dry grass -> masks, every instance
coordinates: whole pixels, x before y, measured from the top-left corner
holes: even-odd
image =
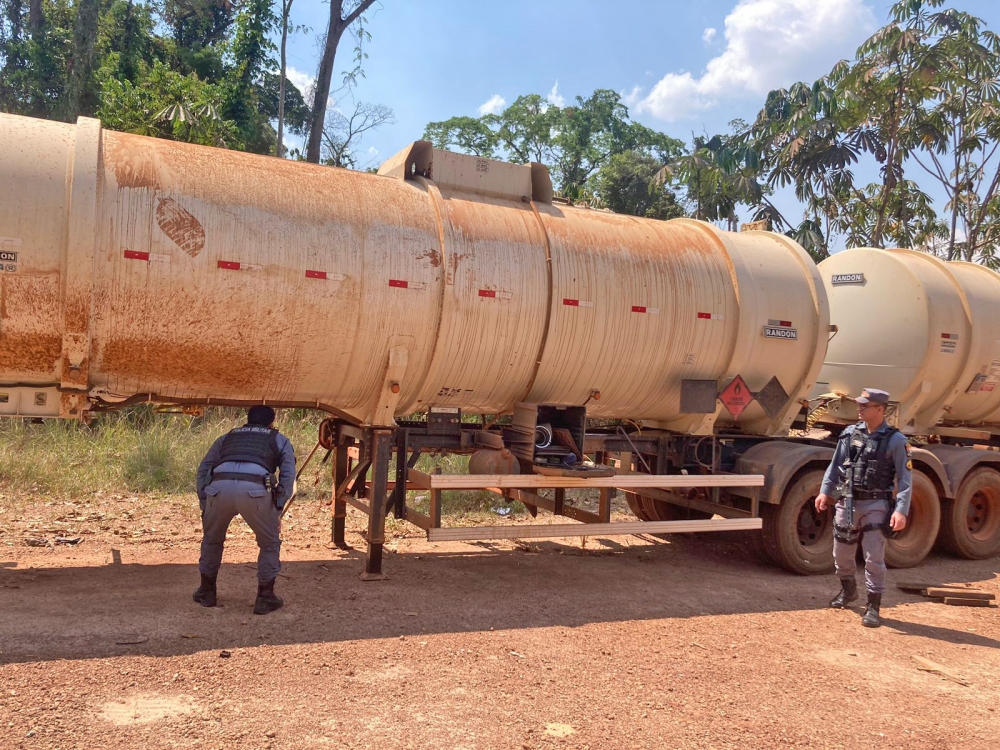
[[[90,428],[75,422],[51,420],[36,423],[26,420],[0,420],[0,488],[4,493],[3,504],[35,501],[39,498],[82,498],[105,493],[138,493],[157,495],[188,495],[194,492],[197,467],[214,440],[245,421],[244,410],[223,408],[209,409],[201,419],[179,414],[158,414],[150,406],[140,406],[103,416]],[[300,465],[315,445],[321,414],[304,410],[281,410],[276,425],[292,442]],[[444,492],[443,512],[460,519],[466,513],[478,515],[507,505],[501,498],[486,491]],[[299,482],[299,499],[329,495],[331,488],[330,464],[321,465],[324,451],[319,450]],[[429,473],[439,466],[443,473],[466,473],[468,458],[461,456],[422,456],[417,468]],[[410,504],[426,511],[427,496],[411,495]],[[525,511],[519,503],[513,503],[515,513]]]

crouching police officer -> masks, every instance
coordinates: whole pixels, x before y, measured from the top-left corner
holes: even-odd
[[[197,481],[197,491],[202,512],[203,536],[199,565],[201,584],[192,597],[203,607],[216,606],[216,582],[222,559],[226,534],[230,522],[238,513],[254,531],[259,549],[258,564],[258,591],[253,612],[262,615],[280,608],[284,601],[274,593],[275,578],[280,570],[280,511],[294,493],[295,475],[295,455],[290,441],[273,428],[276,413],[268,406],[254,406],[248,410],[247,424],[238,427],[216,440],[199,466]]]
[[[886,570],[884,559],[886,534],[895,535],[906,527],[911,497],[912,467],[907,439],[895,428],[889,426],[884,419],[889,397],[888,392],[868,388],[856,400],[860,422],[843,430],[815,502],[818,511],[823,512],[831,503],[831,495],[836,491],[840,498],[836,503],[834,545],[836,574],[841,579],[841,590],[829,604],[834,608],[844,608],[858,598],[856,576],[856,548],[860,537],[865,560],[865,574],[868,597],[862,624],[867,627],[877,627],[881,624],[879,614],[882,594],[885,588]],[[892,496],[894,481],[897,492],[894,503]]]

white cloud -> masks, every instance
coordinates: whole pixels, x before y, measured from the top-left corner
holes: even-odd
[[[372,146],[370,146],[367,151],[367,152],[370,156],[374,157],[379,155],[379,150]]]
[[[295,85],[305,97],[315,82],[315,77],[290,66],[286,67],[286,77],[288,81]]]
[[[480,116],[488,114],[497,114],[502,111],[506,104],[506,100],[498,94],[494,94],[491,98],[484,103],[477,109]]]
[[[702,40],[706,43],[711,43],[715,38],[717,34],[717,29],[710,27],[705,29],[702,36]]]
[[[637,87],[626,97],[626,101],[640,112],[647,112],[667,122],[684,119],[719,105],[722,101],[741,98],[759,98],[770,90],[802,80],[810,82],[829,71],[836,61],[853,55],[855,48],[876,26],[874,15],[864,0],[742,0],[725,19],[726,50],[709,61],[703,73],[697,77],[686,71],[667,73],[647,94]]]
[[[564,107],[566,102],[565,98],[558,92],[558,80],[556,80],[551,90],[546,96],[547,101],[553,105],[560,108]]]

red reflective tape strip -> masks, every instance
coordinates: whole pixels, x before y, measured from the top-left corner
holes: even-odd
[[[389,286],[397,288],[408,288],[409,284],[408,281],[404,280],[390,279],[389,282]]]
[[[631,307],[631,311],[635,313],[646,313],[648,309],[644,306],[635,306],[635,305]]]
[[[217,267],[221,269],[232,270],[240,270],[241,264],[238,262],[227,261],[219,260],[217,263]]]
[[[698,312],[697,314],[697,318],[700,319],[712,319],[712,314],[710,313],[702,312]]]
[[[779,320],[779,326],[782,327],[792,327],[792,322],[790,321],[781,320],[780,322]]]
[[[478,290],[478,294],[480,297],[495,298],[497,295],[496,291],[493,290],[483,289]]]
[[[148,261],[150,253],[146,252],[128,250],[124,250],[124,257],[127,259],[135,259],[139,260]]]
[[[328,278],[328,274],[324,271],[310,270],[306,270],[304,275],[308,278],[320,279],[324,279],[324,280]]]
[[[579,299],[567,299],[563,298],[563,304],[566,306],[579,306]]]

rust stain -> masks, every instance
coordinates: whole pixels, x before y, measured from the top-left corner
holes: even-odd
[[[172,199],[168,197],[159,200],[156,211],[157,223],[161,230],[187,254],[194,259],[201,252],[205,243],[205,231],[198,219]]]
[[[273,372],[287,371],[287,364],[267,361],[254,351],[210,343],[183,343],[178,341],[124,337],[109,341],[101,350],[98,370],[116,379],[136,379],[141,390],[162,383],[176,382],[184,383],[186,387],[207,388],[214,392],[229,390],[245,393],[257,391],[275,378]]]
[[[48,375],[52,374],[61,355],[61,337],[53,334],[24,334],[4,332],[0,337],[0,369],[7,377],[14,373],[42,373]]]
[[[65,326],[66,332],[74,332],[83,333],[88,331],[89,327],[90,308],[89,289],[84,292],[68,292],[65,304]]]
[[[160,187],[148,142],[148,139],[105,131],[105,139],[109,160],[115,175],[115,180],[120,188],[129,188],[136,189],[147,188],[155,190]]]
[[[425,253],[417,256],[417,260],[427,259],[430,263],[432,267],[439,267],[441,264],[441,253],[436,249],[432,248]]]

